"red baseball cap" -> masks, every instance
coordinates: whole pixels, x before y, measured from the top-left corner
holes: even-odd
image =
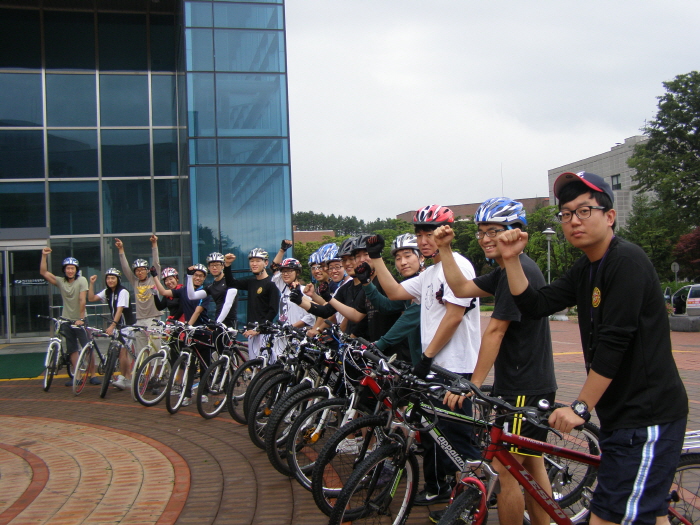
[[[563,187],[572,182],[580,181],[590,188],[595,191],[604,193],[608,195],[612,203],[614,203],[614,194],[609,184],[601,177],[597,175],[583,171],[577,173],[567,172],[563,173],[556,178],[553,188],[554,194],[557,198]]]

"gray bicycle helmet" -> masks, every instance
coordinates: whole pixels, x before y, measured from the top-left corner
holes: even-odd
[[[263,259],[264,260],[268,260],[269,258],[268,252],[261,248],[255,248],[250,251],[248,255],[248,259],[257,258]]]
[[[222,253],[216,252],[212,252],[207,256],[206,261],[207,265],[213,262],[219,262],[223,264],[224,262],[224,256]]]
[[[411,249],[419,253],[419,247],[418,249],[417,239],[415,235],[411,233],[407,233],[398,236],[392,241],[391,254],[395,256],[398,251],[405,249]]]

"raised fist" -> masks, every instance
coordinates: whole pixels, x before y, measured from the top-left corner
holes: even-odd
[[[363,262],[355,267],[355,276],[361,283],[365,284],[369,283],[371,279],[372,269],[367,262]]]
[[[380,235],[373,235],[367,239],[366,243],[367,247],[367,251],[371,259],[377,259],[381,258],[382,254],[385,244],[384,238]]]
[[[291,240],[285,239],[281,241],[280,249],[283,251],[285,251],[293,246],[293,244]]]

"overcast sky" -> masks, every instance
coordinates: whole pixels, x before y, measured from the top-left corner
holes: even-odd
[[[700,4],[696,1],[607,1],[341,0],[286,0],[286,9],[293,210],[355,215],[366,220],[388,217],[432,203],[445,205],[478,202],[496,196],[523,198],[548,195],[547,170],[609,150],[627,137],[638,134],[645,121],[655,116],[657,97],[664,92],[662,82],[700,67]]]

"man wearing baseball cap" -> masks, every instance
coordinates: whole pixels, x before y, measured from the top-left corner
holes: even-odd
[[[587,378],[577,398],[568,406],[555,410],[548,421],[553,428],[566,432],[588,420],[594,407],[601,423],[600,445],[602,458],[591,506],[591,524],[622,523],[646,524],[667,523],[667,498],[682,447],[688,411],[688,398],[671,352],[670,329],[660,283],[651,262],[641,248],[615,236],[614,192],[602,177],[586,172],[561,174],[553,184],[560,211],[557,215],[567,241],[585,253],[559,280],[537,290],[529,284],[517,257],[527,245],[528,234],[517,229],[501,232],[497,238],[507,273],[510,290],[521,313],[537,319],[571,306],[577,305]]]

